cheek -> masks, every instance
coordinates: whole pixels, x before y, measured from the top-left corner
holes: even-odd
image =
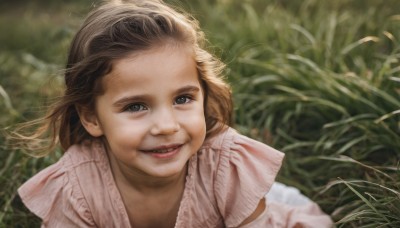
[[[201,107],[194,113],[189,114],[185,114],[182,118],[183,118],[185,128],[195,137],[204,140],[204,139],[206,132],[206,124],[205,120],[204,111]]]
[[[126,118],[114,118],[113,121],[108,121],[107,124],[103,125],[104,133],[105,136],[110,145],[121,147],[127,146],[130,147],[133,145],[141,144],[140,143],[146,132],[146,127],[143,121],[133,121]]]

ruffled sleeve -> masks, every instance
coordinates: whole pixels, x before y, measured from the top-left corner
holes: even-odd
[[[214,185],[217,204],[219,211],[224,219],[226,227],[237,227],[255,211],[260,201],[270,189],[281,166],[284,154],[264,144],[239,134],[232,129],[228,129],[221,143],[220,157]]]
[[[267,207],[266,211],[268,211],[267,222],[262,224],[268,224],[269,227],[286,227],[313,228],[311,227],[320,228],[328,228],[333,226],[333,222],[329,216],[323,213],[323,212],[316,203],[312,202],[307,203],[303,205],[298,205],[296,206],[283,203],[273,202],[268,203],[267,199]],[[258,225],[252,227],[259,227]]]
[[[18,190],[18,192],[23,202],[29,210],[42,219],[42,227],[93,227],[95,226],[89,210],[81,191],[79,191],[79,185],[75,176],[68,172],[63,164],[64,160],[62,158],[60,161],[43,170],[23,184]]]
[[[267,207],[261,215],[257,218],[251,222],[241,227],[242,228],[258,228],[262,227],[279,228],[285,227],[290,228],[328,228],[333,227],[333,223],[330,217],[322,212],[318,205],[313,202],[309,202],[303,205],[298,205],[296,206],[283,203],[271,202],[267,201]]]

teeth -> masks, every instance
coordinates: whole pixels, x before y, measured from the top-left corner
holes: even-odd
[[[176,149],[174,148],[169,148],[167,149],[153,150],[150,152],[157,153],[165,153],[170,152]]]

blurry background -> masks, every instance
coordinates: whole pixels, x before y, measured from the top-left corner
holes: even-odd
[[[235,103],[235,127],[244,134],[265,142],[285,152],[286,159],[278,178],[280,182],[296,187],[319,204],[323,210],[331,215],[339,227],[400,227],[400,173],[399,169],[400,149],[400,0],[305,0],[301,1],[279,0],[227,0],[169,1],[192,13],[200,22],[210,42],[210,50],[222,59],[227,65],[226,74],[233,87]],[[1,130],[19,123],[41,116],[54,97],[58,96],[62,88],[62,73],[70,41],[86,14],[99,1],[95,0],[38,0],[34,1],[18,0],[9,1],[0,0],[0,126]],[[0,134],[0,227],[39,227],[39,221],[34,219],[13,200],[19,185],[40,170],[57,160],[60,152],[45,158],[33,158],[8,145],[6,134]]]

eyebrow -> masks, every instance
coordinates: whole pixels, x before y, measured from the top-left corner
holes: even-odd
[[[192,92],[196,92],[200,91],[200,88],[198,86],[188,85],[186,86],[185,86],[181,88],[178,89],[176,93],[180,94],[178,93]]]
[[[141,101],[149,99],[150,95],[146,94],[142,94],[144,95],[135,95],[131,96],[123,97],[115,102],[113,104],[114,107],[118,107],[122,106],[127,103],[134,101]],[[176,94],[189,93],[199,92],[200,90],[201,89],[197,86],[192,85],[188,85],[180,88],[175,92]]]

